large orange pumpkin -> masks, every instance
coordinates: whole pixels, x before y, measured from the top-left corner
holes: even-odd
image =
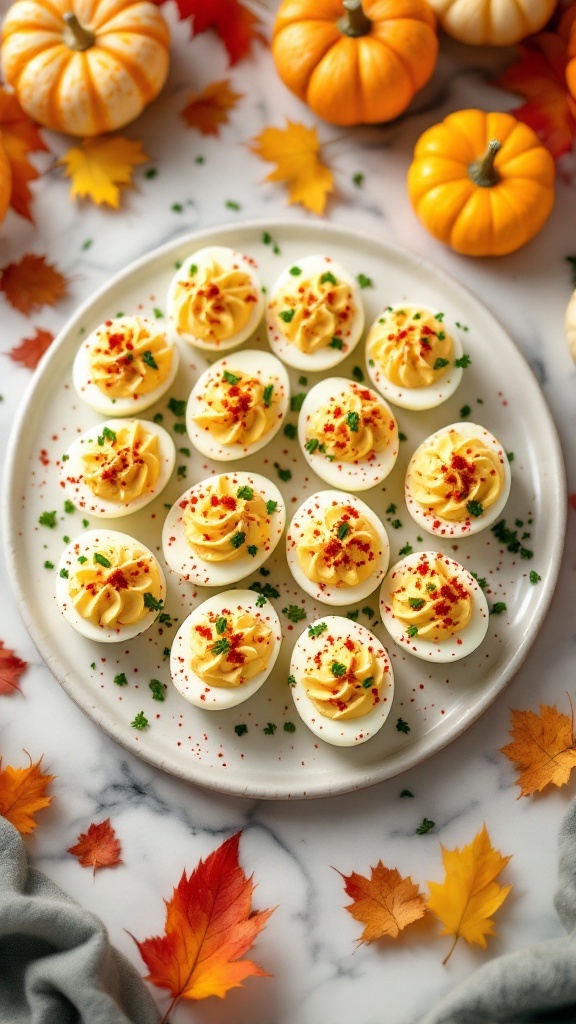
[[[438,46],[435,17],[426,0],[289,0],[283,0],[278,11],[273,34],[272,51],[276,67],[283,82],[320,117],[331,123],[344,126],[390,121],[404,111],[417,91],[430,79],[435,66]]]
[[[7,14],[2,27],[2,67],[6,81],[14,88],[21,106],[30,117],[46,127],[84,137],[111,131],[132,121],[163,87],[168,71],[169,29],[157,6],[149,0],[15,0]]]
[[[0,139],[0,223],[3,221],[10,203],[12,187],[12,179],[11,166]]]

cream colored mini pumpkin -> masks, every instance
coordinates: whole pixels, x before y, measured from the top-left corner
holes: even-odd
[[[7,83],[13,87],[25,112],[36,121],[49,128],[83,137],[96,135],[116,129],[134,120],[163,87],[168,71],[169,29],[156,5],[148,0],[15,0],[5,18],[2,28],[2,69]]]
[[[540,30],[551,16],[556,6],[556,0],[429,0],[430,5],[438,16],[441,26],[447,34],[463,42],[474,45],[488,45],[503,46],[512,44]]]
[[[575,289],[567,307],[565,317],[565,328],[569,351],[575,363],[576,361],[576,289]]]

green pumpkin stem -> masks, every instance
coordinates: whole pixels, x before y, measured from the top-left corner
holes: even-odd
[[[344,34],[350,37],[359,37],[368,34],[371,28],[372,22],[366,15],[362,6],[362,0],[343,0],[343,5],[347,12],[338,20],[338,28]]]
[[[482,188],[490,188],[497,184],[500,179],[500,175],[494,165],[495,158],[501,147],[500,141],[496,139],[492,139],[489,143],[485,154],[480,158],[471,163],[468,168],[468,172],[469,176],[475,185]]]
[[[81,25],[76,16],[73,12],[70,11],[63,14],[63,18],[66,23],[65,42],[68,47],[76,51],[85,51],[94,45],[95,41],[95,33]]]

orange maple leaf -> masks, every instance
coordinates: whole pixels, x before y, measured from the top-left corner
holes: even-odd
[[[520,796],[527,796],[552,784],[559,787],[567,783],[572,770],[576,767],[576,749],[573,720],[557,710],[556,706],[540,705],[540,716],[530,711],[521,711],[512,709],[512,727],[510,733],[514,741],[501,748],[501,752],[513,762],[518,772],[517,781],[521,791]]]
[[[234,108],[244,94],[232,92],[229,80],[223,80],[209,84],[201,93],[193,93],[189,94],[186,107],[182,109],[181,114],[189,127],[195,128],[205,135],[218,135],[220,126],[229,122],[228,112]]]
[[[321,215],[324,211],[328,194],[334,191],[334,179],[331,170],[320,161],[320,144],[315,128],[308,129],[302,124],[291,122],[287,118],[287,126],[283,129],[268,127],[252,140],[251,150],[264,160],[276,163],[277,167],[267,176],[266,181],[275,181],[287,183],[290,203],[300,203],[312,212]]]
[[[40,176],[29,160],[29,153],[39,151],[48,151],[48,148],[42,139],[37,126],[22,110],[15,96],[0,86],[0,138],[11,166],[12,178],[11,206],[20,215],[33,222],[30,207],[32,196],[28,185]]]
[[[0,286],[12,306],[27,316],[47,305],[53,305],[67,293],[68,280],[53,265],[48,263],[45,257],[26,253],[20,262],[7,264],[1,271]]]
[[[274,910],[256,911],[250,910],[253,890],[252,877],[247,878],[238,862],[239,832],[226,841],[196,867],[188,878],[185,871],[167,904],[165,934],[139,942],[135,939],[149,972],[147,980],[170,991],[173,1000],[164,1020],[179,999],[200,1000],[212,995],[224,997],[231,988],[240,987],[248,976],[267,976],[260,966],[250,960],[241,959],[250,947]]]
[[[509,856],[504,857],[492,847],[489,835],[484,825],[471,844],[460,849],[448,850],[442,846],[442,853],[445,872],[444,883],[428,882],[430,892],[428,906],[445,927],[441,934],[454,936],[453,944],[443,962],[445,964],[451,955],[459,938],[486,948],[486,936],[494,934],[494,922],[490,919],[504,901],[511,889],[511,885],[503,887],[495,880],[509,861]]]
[[[370,879],[355,872],[348,876],[342,874],[345,884],[346,894],[352,898],[353,903],[345,907],[354,919],[365,925],[358,942],[371,942],[384,936],[397,938],[401,930],[424,915],[426,911],[426,900],[409,876],[403,878],[396,869],[389,869],[379,860],[375,868],[371,868]]]
[[[249,52],[254,41],[266,42],[259,17],[237,0],[175,0],[180,19],[192,18],[192,34],[196,35],[210,29],[214,30],[221,38],[228,53],[230,66],[235,64]],[[166,0],[155,0],[156,3],[162,3]]]
[[[4,642],[0,639],[0,694],[13,694],[15,690],[20,691],[19,680],[20,676],[27,667],[27,662],[21,659],[15,655],[14,651],[4,646]]]
[[[4,815],[15,827],[22,834],[29,834],[38,826],[33,816],[36,812],[50,804],[52,798],[45,795],[46,787],[55,776],[41,773],[41,757],[38,762],[23,769],[8,766],[2,770],[0,759],[0,814]]]
[[[567,41],[554,32],[542,32],[531,37],[517,47],[520,54],[520,60],[496,79],[494,84],[525,97],[527,102],[512,111],[517,118],[527,124],[534,130],[556,159],[571,149],[576,135],[576,101],[571,95],[566,82],[566,70],[568,62]]]
[[[41,357],[55,338],[51,332],[37,328],[34,336],[29,338],[23,339],[19,345],[12,348],[9,353],[11,359],[29,369],[35,369]]]
[[[66,850],[77,858],[83,867],[93,867],[93,875],[98,868],[116,865],[122,863],[121,856],[121,846],[114,829],[110,823],[110,817],[100,823],[91,823],[86,834],[81,832],[75,845]]]

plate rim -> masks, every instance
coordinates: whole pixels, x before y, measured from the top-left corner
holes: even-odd
[[[85,715],[123,748],[147,763],[189,783],[223,794],[257,799],[284,800],[323,798],[357,791],[395,777],[430,758],[463,734],[492,704],[520,669],[547,615],[560,570],[565,542],[567,515],[567,481],[562,449],[557,427],[539,382],[527,359],[492,311],[471,289],[452,274],[409,248],[389,238],[377,238],[365,231],[330,222],[313,222],[303,219],[258,219],[214,225],[179,235],[139,257],[111,276],[85,300],[64,324],[41,359],[22,395],[8,439],[0,505],[4,551],[9,582],[23,622],[40,656],[60,686]],[[105,296],[109,290],[151,263],[168,257],[181,248],[211,239],[230,233],[257,231],[281,234],[303,229],[317,236],[335,234],[348,242],[359,240],[370,247],[396,253],[400,259],[422,267],[450,288],[462,293],[473,306],[478,306],[496,325],[506,344],[511,346],[534,382],[539,404],[538,414],[546,420],[552,445],[548,461],[559,492],[552,508],[555,519],[553,549],[548,554],[547,569],[536,614],[525,631],[506,667],[475,704],[454,724],[447,722],[441,733],[423,754],[417,743],[397,752],[380,766],[360,769],[347,767],[336,780],[312,775],[295,787],[237,782],[231,777],[210,777],[210,770],[191,763],[192,773],[186,771],[172,758],[126,744],[123,728],[92,711],[89,701],[82,702],[67,678],[59,673],[58,659],[52,652],[30,611],[17,571],[17,528],[12,485],[17,468],[18,442],[29,405],[53,362],[58,359],[72,332],[78,329],[86,313]]]

